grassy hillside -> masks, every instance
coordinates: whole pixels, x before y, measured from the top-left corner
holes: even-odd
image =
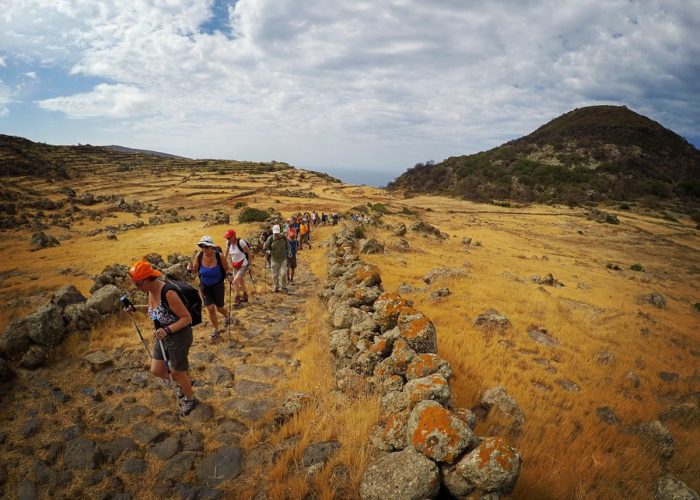
[[[418,164],[397,178],[389,187],[409,193],[446,194],[476,201],[485,201],[509,199],[523,202],[566,203],[573,205],[607,200],[620,201],[645,200],[681,200],[681,204],[691,209],[700,205],[700,152],[681,137],[657,123],[622,106],[593,106],[574,110],[555,119],[526,136],[490,150],[467,156],[451,157],[438,164]]]
[[[477,435],[504,434],[523,455],[523,467],[514,498],[650,498],[658,477],[667,470],[696,490],[700,489],[700,430],[698,361],[700,352],[700,236],[691,219],[654,217],[634,209],[615,212],[621,224],[601,224],[583,217],[581,210],[535,205],[517,211],[453,198],[419,195],[408,200],[378,189],[345,185],[325,176],[277,164],[176,160],[130,154],[116,157],[99,149],[16,145],[2,149],[46,169],[45,159],[65,168],[67,177],[10,173],[1,162],[5,194],[17,197],[3,204],[19,224],[0,233],[0,328],[44,303],[56,288],[71,282],[87,295],[94,276],[113,263],[129,264],[149,253],[190,255],[201,235],[211,234],[219,244],[228,226],[245,238],[259,230],[259,224],[236,222],[246,206],[287,215],[305,210],[380,213],[380,224],[364,226],[363,233],[386,243],[386,254],[362,256],[380,267],[385,290],[398,291],[436,324],[439,354],[453,366],[453,404],[463,407],[476,406],[484,390],[502,384],[523,410],[526,423],[517,431],[496,411],[478,422]],[[235,314],[244,325],[234,328],[234,339],[247,349],[247,358],[224,346],[218,351],[207,345],[208,325],[196,328],[194,351],[216,355],[216,362],[234,370],[244,364],[264,364],[284,369],[269,393],[280,398],[290,389],[311,393],[313,404],[279,428],[269,414],[245,425],[241,434],[232,437],[223,427],[236,427],[238,416],[225,406],[243,390],[234,379],[229,386],[212,384],[209,363],[195,362],[194,376],[206,383],[206,402],[215,409],[216,419],[191,426],[165,422],[174,402],[158,383],[136,388],[127,382],[149,362],[128,316],[118,315],[86,336],[72,334],[53,355],[50,365],[37,371],[20,370],[18,378],[0,392],[0,427],[8,436],[0,445],[0,465],[8,472],[1,493],[12,498],[21,479],[34,477],[35,459],[48,460],[47,443],[52,443],[81,416],[83,435],[101,442],[121,435],[134,424],[151,423],[179,433],[200,432],[207,453],[229,438],[242,447],[247,461],[240,477],[218,485],[232,498],[250,498],[263,489],[269,498],[355,498],[361,472],[376,455],[367,438],[378,416],[378,396],[365,393],[352,400],[333,390],[328,335],[331,330],[318,296],[327,268],[323,241],[335,228],[328,226],[312,233],[313,248],[299,254],[299,289],[304,293],[284,303],[263,284],[265,273],[259,263],[254,266],[256,281],[253,305]],[[160,498],[158,473],[165,463],[144,449],[146,470],[134,477],[121,472],[124,456],[110,465],[128,493],[137,498]],[[661,419],[673,438],[675,448],[671,459],[660,459],[656,445],[632,431],[639,423]],[[89,472],[75,471],[72,483],[58,487],[40,486],[40,495],[100,496],[108,481],[93,485]],[[301,465],[306,444],[332,439],[343,448],[313,477]],[[128,359],[127,368],[109,377],[91,372],[83,357],[96,349]],[[48,423],[35,435],[24,437],[22,430],[46,391],[56,407],[53,414],[38,413]],[[491,307],[508,317],[512,326],[502,331],[484,331],[473,325],[474,318]],[[129,397],[154,408],[154,415],[119,419]],[[466,275],[426,284],[422,278],[432,269],[445,266],[462,270]],[[98,405],[81,392],[82,387],[125,386],[129,392],[106,394]],[[58,239],[61,245],[31,252],[31,237],[38,228]],[[433,224],[449,236],[443,240],[410,229],[418,220]],[[530,336],[533,329],[543,329],[558,343],[545,345]],[[653,292],[665,296],[666,308],[657,308],[643,298]],[[56,386],[73,398],[59,405],[50,392]],[[269,339],[255,331],[280,324],[277,338]],[[604,423],[600,411],[608,407],[619,422]],[[533,279],[550,273],[563,287]],[[409,229],[404,237],[395,236],[395,228],[403,222]],[[227,224],[217,214],[231,216]]]

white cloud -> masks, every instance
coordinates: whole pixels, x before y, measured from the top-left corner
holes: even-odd
[[[0,66],[5,67],[7,67],[7,65],[3,56],[0,56]]]
[[[152,108],[149,96],[139,88],[120,84],[113,85],[99,84],[90,92],[78,94],[66,97],[47,99],[39,102],[39,106],[44,109],[54,111],[61,111],[74,118],[90,118],[99,117],[122,118],[138,115],[148,114]]]
[[[24,73],[25,76],[31,79],[36,79],[37,77],[37,76],[36,72],[32,71],[30,72],[28,72]]]
[[[624,103],[683,133],[697,133],[699,123],[700,62],[700,9],[682,0],[639,2],[612,0],[602,3],[591,0],[469,3],[455,0],[395,0],[340,2],[329,0],[240,0],[229,10],[232,35],[200,33],[198,27],[209,18],[211,0],[126,1],[26,0],[15,2],[0,17],[0,47],[19,59],[61,65],[75,74],[106,80],[91,91],[42,100],[39,106],[77,118],[94,117],[121,118],[110,130],[138,131],[138,140],[152,140],[151,148],[189,147],[188,155],[271,158],[309,164],[388,164],[405,166],[421,160],[484,149],[528,132],[557,115],[578,106],[599,103]]]

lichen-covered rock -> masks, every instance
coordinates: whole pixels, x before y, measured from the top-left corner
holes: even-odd
[[[29,338],[36,343],[45,346],[50,346],[57,345],[63,337],[64,327],[61,308],[55,305],[49,305],[39,309],[25,318],[25,322]]]
[[[372,264],[362,263],[355,269],[353,282],[354,284],[366,287],[381,286],[381,277],[379,268]]]
[[[511,322],[506,316],[501,314],[496,309],[488,309],[475,318],[472,323],[474,326],[483,330],[503,330],[511,327]]]
[[[86,299],[82,294],[73,284],[69,284],[60,288],[54,292],[50,300],[51,303],[56,305],[62,309],[71,304],[85,303]]]
[[[440,267],[432,270],[423,277],[423,281],[427,284],[432,284],[439,280],[450,278],[454,278],[465,277],[469,275],[465,270],[456,268],[452,268]]]
[[[371,344],[368,348],[369,351],[382,357],[388,356],[392,349],[392,345],[386,338],[376,337],[373,344]]]
[[[20,364],[23,368],[34,369],[44,365],[48,358],[48,349],[44,346],[34,344],[29,347],[20,360]]]
[[[351,340],[350,335],[350,330],[346,328],[347,329],[341,329],[333,330],[330,334],[330,338],[329,347],[332,354],[339,358],[349,358],[356,353],[356,349]]]
[[[71,304],[65,307],[63,311],[63,319],[66,331],[82,331],[89,330],[98,323],[101,318],[100,313],[94,309],[86,305],[86,303],[82,303],[78,304]]]
[[[456,464],[444,463],[440,465],[441,480],[443,487],[447,489],[451,496],[457,499],[463,499],[473,492],[475,488],[474,485],[459,475],[456,470]]]
[[[384,244],[379,242],[375,239],[370,239],[365,241],[360,244],[360,253],[365,254],[384,254]]]
[[[373,374],[379,378],[385,378],[394,375],[405,376],[406,370],[412,359],[416,356],[415,352],[404,339],[399,339],[394,342],[391,355],[377,364]]]
[[[466,454],[457,464],[455,470],[463,478],[482,491],[503,494],[509,494],[513,489],[519,476],[522,459],[520,453],[508,445],[501,437],[487,437],[473,450]]]
[[[390,391],[383,396],[380,401],[380,405],[383,415],[389,415],[402,412],[408,409],[410,405],[410,402],[406,393],[402,391]]]
[[[119,289],[114,285],[105,285],[105,286],[96,291],[87,299],[86,304],[89,307],[94,309],[102,314],[107,314],[118,311],[120,308],[120,301],[119,303],[120,294]]]
[[[417,353],[435,353],[437,350],[437,334],[433,323],[421,313],[412,308],[404,308],[401,312],[397,321],[399,328],[401,338],[405,339],[412,349]]]
[[[298,413],[306,406],[311,403],[312,399],[310,395],[302,392],[291,392],[286,397],[284,401],[277,411],[275,417],[275,422],[279,424],[283,423],[293,416]]]
[[[441,462],[453,463],[465,449],[469,446],[473,439],[472,431],[462,420],[438,403],[434,401],[422,401],[413,408],[408,419],[406,436],[409,443],[417,450],[429,458]]]
[[[404,299],[401,298],[398,294],[390,292],[385,292],[374,302],[375,318],[379,324],[382,332],[389,330],[395,327],[397,323],[399,315],[404,307],[409,307],[409,303]]]
[[[357,287],[352,289],[346,294],[347,296],[348,304],[354,307],[359,307],[363,305],[369,306],[373,305],[383,292],[377,287]]]
[[[525,417],[523,411],[515,400],[507,394],[507,390],[503,386],[499,386],[486,390],[481,401],[482,405],[486,405],[487,408],[495,407],[500,412],[511,420],[513,428],[520,428],[525,421]]]
[[[403,390],[411,404],[414,405],[422,401],[429,400],[436,401],[443,405],[448,403],[451,395],[450,385],[447,380],[440,374],[433,374],[426,377],[411,380],[406,383]]]
[[[657,483],[654,495],[654,500],[696,500],[700,499],[698,493],[691,489],[683,482],[667,474],[660,478]]]
[[[359,487],[360,499],[365,500],[419,500],[436,497],[440,487],[440,478],[438,466],[431,460],[411,448],[402,451],[388,454],[381,457],[369,465],[363,474]]]
[[[642,438],[647,441],[651,448],[663,459],[670,459],[674,452],[674,440],[669,430],[658,420],[643,423],[638,426],[638,431]]]
[[[357,353],[353,357],[351,361],[350,367],[355,371],[366,376],[368,376],[372,374],[377,364],[381,358],[380,354],[371,351],[367,349]]]
[[[387,419],[385,424],[376,428],[371,438],[373,445],[379,449],[386,451],[397,451],[403,449],[407,446],[406,429],[408,418],[408,411],[405,410],[400,412],[391,414]]]
[[[335,375],[335,385],[338,390],[345,392],[355,393],[363,388],[364,382],[362,376],[349,368],[345,367],[338,370]]]
[[[452,373],[451,368],[448,362],[438,355],[433,353],[422,353],[415,356],[409,364],[406,370],[406,378],[409,380],[425,377],[435,373],[439,373],[447,379],[451,379]]]

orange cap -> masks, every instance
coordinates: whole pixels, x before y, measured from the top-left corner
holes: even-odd
[[[236,236],[236,234],[234,230],[233,229],[229,229],[225,232],[224,237],[227,240],[233,237],[234,239]]]
[[[161,276],[163,274],[159,271],[154,269],[148,261],[142,260],[134,263],[129,270],[128,274],[132,281],[138,281],[153,277]]]

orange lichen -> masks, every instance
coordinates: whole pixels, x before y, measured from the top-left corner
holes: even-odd
[[[375,265],[364,264],[356,269],[356,281],[358,284],[367,282],[368,286],[381,283],[381,278],[379,270]]]
[[[377,339],[375,343],[369,346],[369,351],[375,353],[380,354],[384,354],[388,352],[389,346],[389,342],[385,339]]]
[[[515,455],[510,447],[502,438],[494,437],[496,438],[486,438],[480,445],[478,449],[480,462],[478,466],[481,470],[488,464],[491,459],[495,460],[502,469],[507,470],[512,470]]]
[[[436,444],[442,447],[452,447],[453,449],[460,439],[459,433],[453,426],[453,419],[448,410],[440,406],[431,406],[424,409],[421,413],[416,427],[411,438],[412,443],[415,448],[419,450],[428,452],[430,456],[434,456]],[[456,458],[455,453],[449,452],[436,458],[442,461],[451,462]],[[442,440],[435,433],[437,433],[444,437]]]
[[[432,325],[429,319],[423,316],[423,317],[412,321],[406,324],[401,326],[401,335],[409,339],[413,339],[418,337],[428,329]]]
[[[413,358],[407,369],[407,373],[406,374],[408,378],[421,378],[436,372],[439,368],[439,362],[440,358],[433,354],[419,354]]]

